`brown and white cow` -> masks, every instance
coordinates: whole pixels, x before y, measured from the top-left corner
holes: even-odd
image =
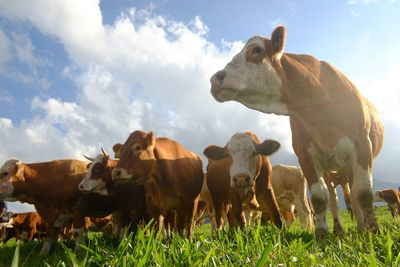
[[[400,214],[400,194],[398,190],[390,189],[386,189],[382,190],[379,190],[375,191],[374,200],[376,202],[387,202],[390,210],[393,217]]]
[[[112,148],[119,151],[120,160],[112,172],[112,176],[115,181],[121,183],[128,181],[145,186],[146,200],[149,214],[151,218],[156,218],[159,223],[162,214],[166,219],[178,232],[182,233],[185,229],[188,236],[192,235],[195,214],[200,192],[202,187],[203,179],[202,162],[199,156],[189,151],[177,142],[167,138],[157,138],[152,131],[147,133],[139,130],[132,132],[124,144]]]
[[[295,208],[299,216],[303,228],[311,228],[313,224],[313,220],[311,210],[308,204],[307,191],[307,182],[300,168],[295,166],[291,166],[280,164],[272,166],[272,185],[275,195],[278,204],[282,215],[287,225],[289,225],[295,220],[293,209]]]
[[[37,212],[27,212],[23,213],[14,213],[9,223],[15,230],[17,238],[23,240],[29,241],[33,240],[34,235],[38,233],[44,236],[47,230],[48,226],[47,222],[44,221]]]
[[[209,160],[207,167],[207,183],[212,196],[215,212],[217,228],[221,229],[224,223],[223,220],[228,214],[228,218],[230,226],[244,226],[246,222],[243,211],[244,204],[248,209],[261,210],[266,218],[272,221],[277,227],[281,227],[282,223],[277,202],[276,202],[271,183],[271,165],[267,157],[279,149],[280,144],[273,140],[267,140],[261,143],[255,134],[248,131],[245,133],[237,133],[232,136],[225,147],[221,147],[214,145],[209,146],[203,151]]]
[[[86,157],[93,162],[89,166],[88,171],[84,178],[78,186],[78,189],[83,192],[90,193],[96,193],[104,195],[110,195],[114,196],[117,202],[117,210],[112,215],[113,233],[119,236],[124,232],[125,227],[130,226],[129,230],[135,232],[139,223],[143,220],[147,220],[147,215],[146,208],[144,187],[141,185],[137,185],[132,183],[118,184],[113,181],[111,175],[112,171],[119,161],[111,159],[108,154],[103,151],[103,153],[98,155],[94,159]]]
[[[87,168],[88,162],[72,159],[68,159],[56,160],[48,162],[32,163],[26,164],[16,159],[12,159],[5,162],[0,169],[0,199],[15,201],[27,202],[34,205],[36,210],[39,214],[49,225],[45,242],[40,254],[48,254],[52,244],[57,237],[61,228],[70,226],[72,222],[79,242],[84,231],[84,219],[86,216],[91,217],[103,217],[107,215],[114,209],[116,205],[113,200],[107,196],[106,197],[94,195],[83,195],[78,191],[77,186],[87,172]]]
[[[372,162],[382,148],[384,127],[376,108],[366,99],[359,92],[347,77],[327,62],[321,61],[310,55],[284,53],[286,37],[286,27],[280,26],[273,31],[271,39],[260,36],[255,36],[249,39],[243,48],[224,69],[217,72],[211,78],[211,93],[217,101],[222,102],[234,100],[248,107],[262,112],[289,116],[292,135],[292,145],[308,183],[315,212],[316,235],[323,236],[328,232],[326,217],[329,193],[323,178],[325,171],[341,171],[350,175],[351,191],[351,204],[359,228],[378,229],[378,224],[373,209],[372,174]]]

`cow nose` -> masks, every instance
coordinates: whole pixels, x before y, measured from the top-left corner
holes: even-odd
[[[78,190],[83,191],[84,191],[84,187],[83,184],[79,184],[78,186]]]
[[[223,82],[226,76],[226,72],[222,70],[220,71],[219,71],[212,76],[210,80],[213,87],[217,87],[221,85]]]
[[[215,75],[216,80],[221,83],[222,83],[226,75],[226,72],[221,70],[222,71],[218,71]]]
[[[235,175],[233,178],[235,188],[236,187],[247,187],[251,186],[251,179],[249,175],[245,174],[238,174],[240,175]]]

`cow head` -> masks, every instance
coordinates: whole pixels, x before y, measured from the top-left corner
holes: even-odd
[[[209,146],[204,150],[204,154],[210,159],[215,160],[219,160],[229,156],[232,160],[230,167],[231,187],[238,188],[247,188],[252,186],[255,178],[257,176],[261,162],[261,159],[259,155],[263,155],[268,156],[278,150],[280,146],[279,142],[272,140],[265,140],[264,142],[260,143],[255,135],[248,131],[245,133],[237,133],[233,135],[225,147],[221,147],[214,145]]]
[[[93,162],[88,165],[88,171],[83,179],[78,186],[78,190],[82,192],[89,193],[89,192],[96,193],[104,195],[108,194],[106,186],[106,179],[111,180],[111,177],[106,177],[109,172],[107,168],[107,164],[109,157],[103,150],[103,153],[98,155],[94,159],[84,156]]]
[[[15,182],[15,180],[18,180],[17,176],[22,170],[22,164],[20,160],[16,159],[11,159],[7,161],[6,161],[0,169],[0,199],[5,200],[10,200],[10,201],[14,200],[13,196],[14,190],[13,182]]]
[[[379,190],[378,190],[374,192],[374,202],[385,202],[385,200],[383,199],[381,194],[383,193]]]
[[[233,100],[241,103],[250,108],[258,110],[267,113],[273,113],[281,115],[287,115],[288,113],[286,106],[281,100],[282,96],[281,90],[283,82],[281,77],[276,70],[276,65],[280,64],[280,59],[283,53],[286,39],[286,30],[284,26],[279,26],[273,31],[271,39],[260,36],[255,36],[250,38],[242,50],[226,65],[224,69],[217,72],[211,78],[211,93],[217,101],[222,102]]]
[[[150,181],[156,170],[156,159],[154,153],[154,147],[156,142],[156,138],[151,130],[149,133],[141,131],[136,131],[131,134],[123,145],[114,145],[114,148],[117,147],[118,155],[120,159],[117,165],[112,172],[112,179],[117,182],[125,182],[129,181],[138,184],[143,184]]]

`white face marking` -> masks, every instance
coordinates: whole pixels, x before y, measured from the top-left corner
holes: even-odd
[[[104,158],[103,159],[103,154],[99,154],[90,165],[88,169],[88,171],[78,187],[81,190],[87,192],[91,192],[98,193],[103,195],[107,195],[106,183],[101,179],[92,179],[93,169],[96,164],[100,164],[103,162]]]
[[[243,49],[233,58],[231,62],[227,64],[223,70],[226,74],[221,85],[221,89],[217,96],[219,101],[228,101],[233,100],[239,102],[252,109],[267,113],[274,113],[280,115],[288,115],[287,107],[281,100],[281,91],[282,83],[281,79],[277,74],[275,69],[269,61],[265,60],[261,63],[247,62],[246,57],[247,48],[252,45],[256,45],[260,47],[265,47],[265,38],[259,36],[255,36],[248,41]]]
[[[11,159],[7,161],[6,161],[0,169],[0,198],[6,200],[11,201],[15,201],[15,200],[12,196],[14,189],[12,181],[13,176],[15,175],[19,165],[21,164],[21,161],[17,159]]]
[[[231,183],[231,187],[235,187],[237,186],[234,180],[234,176],[248,176],[251,180],[250,184],[252,184],[256,174],[257,168],[257,154],[252,140],[250,136],[246,134],[242,133],[238,133],[233,135],[227,145],[227,151],[232,159],[232,163],[230,167]]]

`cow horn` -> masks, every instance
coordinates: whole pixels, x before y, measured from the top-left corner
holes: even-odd
[[[94,158],[89,157],[85,155],[83,155],[84,157],[90,161],[94,161]]]
[[[101,148],[102,154],[103,152],[104,157],[108,156],[108,154],[102,149],[104,148]]]

